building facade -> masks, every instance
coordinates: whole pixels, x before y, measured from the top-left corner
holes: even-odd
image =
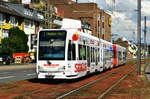
[[[44,23],[43,28],[45,29],[56,28],[54,29],[58,28],[61,28],[62,22],[63,17],[64,19],[64,11],[60,9],[59,9],[53,5],[48,5],[47,2],[41,1],[39,2],[32,2],[34,3],[29,6],[32,8],[37,9],[42,12],[44,13]]]
[[[0,41],[4,38],[9,36],[8,30],[13,27],[18,27],[25,32],[28,36],[28,40],[29,52],[32,52],[36,50],[36,43],[33,42],[37,42],[35,41],[37,40],[33,39],[33,35],[36,35],[39,30],[40,29],[42,28],[42,24],[43,24],[44,17],[43,13],[40,12],[34,9],[32,9],[23,5],[18,5],[10,3],[4,2],[0,2],[0,9],[3,9],[1,10],[0,11]]]
[[[71,0],[48,0],[48,4],[53,5],[64,11],[64,18],[67,18],[80,20],[84,23],[88,23],[89,24],[91,28],[90,28],[92,32],[92,35],[97,36],[95,37],[101,38],[108,41],[111,41],[111,16],[99,8],[98,8],[97,4],[93,2],[87,3],[80,3],[74,2]]]

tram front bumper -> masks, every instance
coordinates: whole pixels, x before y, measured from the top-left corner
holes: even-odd
[[[38,76],[38,79],[73,79],[78,78],[78,75],[66,75],[62,72],[56,73],[41,73],[39,72],[37,76]]]

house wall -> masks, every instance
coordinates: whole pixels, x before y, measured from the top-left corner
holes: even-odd
[[[68,18],[80,20],[83,22],[86,22],[90,24],[91,25],[92,35],[97,37],[100,38],[105,39],[103,40],[111,41],[111,24],[109,22],[109,18],[110,20],[111,16],[99,8],[98,7],[96,3],[79,3],[71,2],[73,3],[69,3],[68,4],[69,0],[66,1],[62,0],[55,0],[55,3],[54,1],[53,3],[54,0],[48,0],[48,4],[53,5],[64,11],[64,18]],[[98,21],[100,21],[100,28],[100,32],[98,32]],[[102,17],[104,17],[104,24],[102,21]],[[99,15],[100,16],[100,20],[99,20],[97,16]]]
[[[0,20],[0,44],[1,42],[1,41],[5,36],[6,38],[6,36],[6,33],[3,32],[7,32],[7,35],[9,29],[13,27],[18,27],[25,32],[28,36],[28,43],[27,43],[29,47],[29,52],[31,51],[35,51],[36,48],[33,48],[31,42],[32,44],[31,36],[32,34],[36,34],[36,36],[38,32],[42,27],[42,21],[44,20],[44,16],[43,13],[34,9],[22,6],[23,5],[18,5],[10,3],[2,2],[0,0],[0,3],[3,5],[0,5],[0,10],[1,8],[0,12],[3,16],[1,18],[1,15],[0,18],[1,20],[2,18],[3,17],[4,19],[2,21]],[[13,16],[14,18],[12,19],[16,20],[16,24],[12,24],[11,19]],[[7,36],[8,38],[9,35]],[[5,34],[4,36],[3,34],[4,34]]]
[[[8,30],[13,27],[17,27],[21,30],[25,29],[23,28],[23,24],[22,23],[20,24],[18,23],[18,19],[19,17],[11,15],[10,14],[8,18],[8,14],[0,12],[0,16],[2,17],[0,20],[0,43],[1,45],[1,40],[6,37],[8,37],[6,35],[6,31],[8,34]],[[10,17],[12,17],[16,20],[16,24],[12,24],[12,21],[11,23]],[[1,20],[2,19],[4,20]],[[9,34],[8,35],[9,37]]]

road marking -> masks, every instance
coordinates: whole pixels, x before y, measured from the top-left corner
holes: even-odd
[[[13,78],[17,76],[8,76],[6,77],[0,77],[0,79],[4,79]]]
[[[37,74],[35,73],[31,73],[33,74],[27,74],[28,76],[35,75]]]
[[[11,72],[9,72],[0,72],[3,74],[7,74]]]
[[[25,72],[29,72],[27,71],[22,71]]]

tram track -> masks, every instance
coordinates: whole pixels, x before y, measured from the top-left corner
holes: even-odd
[[[19,87],[19,90],[24,90],[21,92],[19,92],[18,96],[16,96],[10,99],[26,99],[26,97],[30,97],[32,99],[57,99],[55,98],[60,99],[64,98],[62,96],[66,97],[65,96],[66,92],[71,93],[67,95],[69,95],[80,90],[80,86],[82,90],[84,88],[87,86],[89,86],[99,81],[99,79],[107,79],[107,78],[112,76],[113,75],[125,70],[134,64],[131,64],[127,66],[122,66],[118,68],[113,69],[109,71],[104,72],[100,74],[92,76],[88,78],[80,80],[76,82],[76,81],[71,83],[65,82],[58,83],[58,84],[47,83],[35,82],[37,83],[27,82],[26,84],[26,81],[23,83],[24,85],[16,87],[17,88],[10,89],[10,91],[13,91],[14,89],[14,93]],[[30,89],[34,89],[32,90],[27,90],[30,86]],[[92,82],[90,81],[94,80],[94,82]],[[49,96],[49,98],[47,98],[45,97]]]
[[[109,75],[103,76],[102,75],[102,74],[97,77],[96,80],[94,80],[94,82],[87,83],[75,88],[74,87],[71,89],[70,90],[72,91],[69,91],[69,89],[67,89],[68,93],[63,94],[61,91],[61,89],[62,89],[64,88],[60,88],[58,91],[57,89],[57,94],[58,97],[55,96],[53,97],[50,96],[55,95],[53,93],[56,93],[56,92],[53,92],[53,89],[51,94],[47,93],[46,94],[47,90],[46,92],[47,89],[50,90],[52,89],[47,88],[45,91],[46,91],[44,94],[43,96],[32,98],[35,99],[42,99],[46,97],[44,96],[50,97],[52,97],[49,99],[60,99],[75,92],[81,89],[86,87],[87,86],[91,85],[96,82],[100,80],[105,79],[117,73],[127,69],[129,67],[125,67],[125,69],[123,66],[123,68],[119,70],[108,74]],[[100,79],[97,79],[98,78],[100,77]],[[49,92],[51,91],[48,91],[48,93]],[[116,69],[118,69],[117,67]],[[67,83],[66,85],[68,85]],[[72,86],[71,84],[70,86]],[[40,95],[42,95],[41,93]]]
[[[105,97],[104,96],[110,92],[112,90],[119,84],[126,78],[127,78],[130,73],[134,71],[133,69],[132,71],[131,71],[127,74],[122,77],[117,81],[109,88],[100,95],[99,95],[97,99],[101,99]]]
[[[73,90],[58,97],[55,99],[70,99],[70,98],[77,99],[72,97],[73,95],[72,94],[76,94],[77,91],[77,94],[80,90],[84,90],[83,89],[93,85],[94,84],[104,79],[108,79],[106,78],[110,77],[115,74],[119,73],[127,68],[123,68],[125,69],[122,69],[118,71],[111,73],[96,80],[92,82],[88,83],[85,85],[80,87]],[[123,76],[112,85],[109,87],[111,88],[109,88],[105,91],[99,95],[97,99],[101,99],[107,94],[115,87],[123,80],[130,74],[130,72],[134,71],[135,70],[131,70],[131,71]],[[71,96],[70,95],[72,96],[69,98],[67,96]],[[93,99],[95,99],[94,97]]]

